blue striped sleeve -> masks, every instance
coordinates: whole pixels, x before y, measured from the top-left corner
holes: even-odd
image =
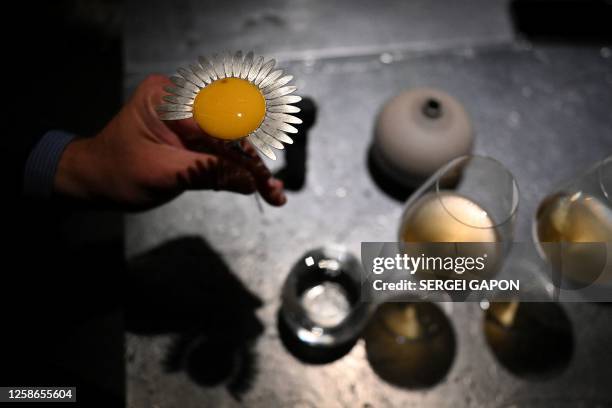
[[[61,156],[67,146],[75,137],[75,135],[61,130],[51,130],[46,133],[34,147],[30,153],[26,161],[24,171],[23,191],[26,196],[43,199],[50,198],[53,192],[54,183],[54,179]]]

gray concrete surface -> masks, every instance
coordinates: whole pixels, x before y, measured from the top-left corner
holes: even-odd
[[[279,55],[284,67],[296,77],[300,95],[312,97],[319,109],[315,124],[308,134],[306,184],[302,190],[289,193],[289,203],[281,209],[268,208],[260,215],[252,198],[225,193],[191,192],[160,208],[126,218],[126,254],[131,258],[161,244],[187,236],[204,238],[232,272],[264,304],[255,311],[264,328],[254,347],[257,369],[240,401],[230,395],[227,384],[202,385],[184,370],[168,370],[166,362],[182,333],[172,328],[127,334],[127,386],[129,407],[228,407],[244,405],[258,407],[451,407],[553,406],[588,406],[612,404],[609,381],[612,370],[612,310],[609,306],[582,304],[564,305],[575,333],[575,350],[567,370],[545,381],[514,376],[497,363],[483,337],[481,310],[475,304],[456,304],[445,307],[458,341],[453,366],[442,381],[430,389],[408,390],[388,385],[370,369],[361,340],[345,357],[326,365],[307,365],[292,357],[280,342],[276,322],[281,284],[293,263],[308,249],[330,242],[343,243],[358,255],[361,241],[393,241],[403,203],[382,192],[367,169],[367,155],[376,114],[383,101],[405,88],[428,85],[445,90],[463,102],[473,119],[477,134],[474,152],[496,157],[515,174],[522,192],[515,239],[530,240],[531,217],[539,201],[556,185],[612,151],[612,60],[609,49],[598,46],[528,45],[514,39],[504,1],[387,2],[383,4],[363,2],[237,2],[218,5],[196,2],[174,2],[129,3],[125,36],[126,94],[150,71],[171,73],[177,66],[216,49],[254,49],[272,57]],[[191,314],[217,314],[230,325],[234,316],[220,306],[187,312]],[[274,170],[284,166],[282,160],[268,163]],[[197,253],[187,251],[186,257],[198,257]]]

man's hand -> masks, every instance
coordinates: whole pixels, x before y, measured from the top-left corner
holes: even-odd
[[[279,206],[286,202],[282,181],[273,178],[270,172],[251,146],[246,142],[242,144],[247,154],[231,149],[225,142],[211,138],[203,133],[193,119],[165,122],[160,120],[155,109],[162,101],[164,85],[172,85],[168,78],[160,75],[151,75],[141,83],[129,101],[98,135],[92,138],[77,139],[68,145],[60,161],[54,184],[56,192],[72,197],[119,208],[131,210],[147,209],[171,200],[186,190],[199,189],[225,190],[247,194],[259,191],[264,199],[272,205]]]

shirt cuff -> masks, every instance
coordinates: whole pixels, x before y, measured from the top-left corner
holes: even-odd
[[[35,146],[27,158],[24,171],[24,177],[23,190],[25,195],[34,198],[50,198],[53,192],[55,176],[61,156],[67,146],[76,136],[73,134],[59,130],[52,130],[47,132]]]

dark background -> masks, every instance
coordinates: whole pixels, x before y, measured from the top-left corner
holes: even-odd
[[[44,109],[39,109],[40,128],[58,127],[86,136],[95,134],[147,73],[170,73],[199,56],[225,50],[251,50],[275,58],[295,77],[301,95],[311,98],[306,110],[311,126],[302,126],[301,141],[277,162],[267,162],[290,186],[288,205],[280,209],[267,208],[260,215],[253,198],[213,192],[191,192],[156,210],[127,216],[80,210],[60,204],[20,203],[13,216],[18,225],[11,232],[23,273],[6,273],[6,316],[38,316],[42,324],[34,330],[25,323],[9,331],[2,376],[5,384],[25,384],[32,379],[78,385],[84,406],[178,407],[223,406],[509,406],[612,405],[609,379],[612,374],[612,310],[608,305],[562,304],[573,334],[573,349],[564,369],[545,378],[517,375],[500,364],[483,339],[483,313],[476,304],[442,305],[455,333],[457,344],[450,369],[434,386],[407,390],[389,385],[369,367],[362,340],[342,358],[325,365],[304,364],[283,346],[277,326],[280,287],[292,264],[306,251],[329,242],[341,242],[358,255],[360,241],[393,241],[406,191],[400,191],[369,166],[368,155],[376,113],[384,101],[403,89],[420,86],[440,87],[460,100],[471,115],[477,133],[474,152],[496,157],[514,173],[522,193],[515,239],[529,241],[532,216],[539,201],[557,185],[612,152],[612,48],[609,6],[604,2],[470,0],[466,1],[414,1],[356,1],[168,2],[63,1],[20,12],[24,22],[18,33],[28,38],[17,59],[34,80],[20,82],[19,94],[28,96],[46,89]],[[11,278],[21,283],[37,282],[33,291],[26,285],[10,295]]]

